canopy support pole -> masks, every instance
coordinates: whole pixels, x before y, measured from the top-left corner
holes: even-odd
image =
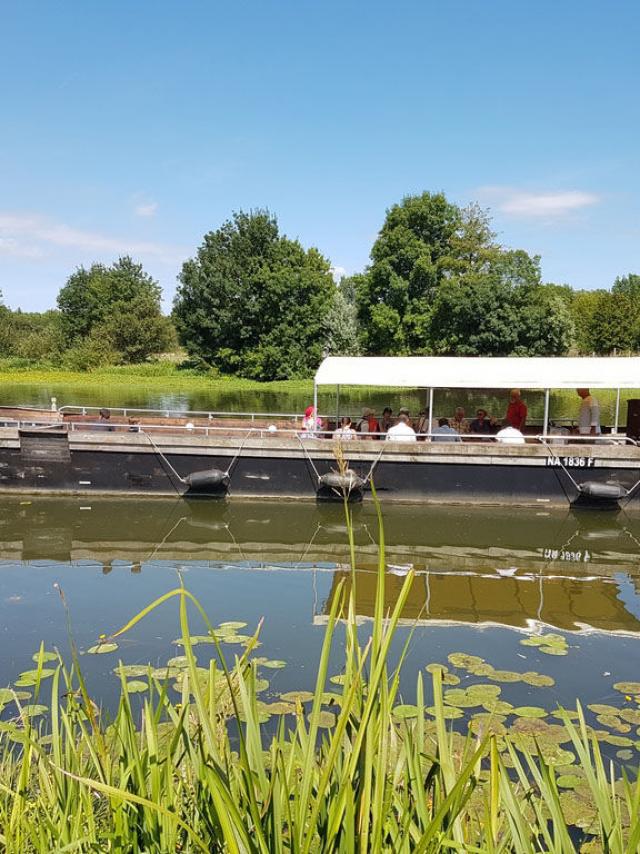
[[[429,387],[429,414],[428,433],[431,434],[431,427],[433,423],[434,414],[433,411],[434,391],[433,387]]]
[[[619,423],[620,394],[620,388],[617,389],[615,412],[614,433],[618,433]]]
[[[337,385],[336,400],[336,429],[339,429],[341,425],[340,418],[340,385]]]
[[[549,410],[549,403],[550,393],[549,389],[545,389],[544,415],[543,424],[543,438],[547,439],[546,438],[548,434]]]

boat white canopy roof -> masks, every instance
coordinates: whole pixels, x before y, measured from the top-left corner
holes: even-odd
[[[354,385],[419,388],[548,389],[604,388],[609,389],[640,389],[640,357],[327,357],[321,364],[315,376],[315,385]]]

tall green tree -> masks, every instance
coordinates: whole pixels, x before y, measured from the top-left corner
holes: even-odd
[[[359,328],[352,282],[344,278],[336,288],[325,319],[325,328],[326,332],[324,354],[329,355],[356,356],[360,355],[359,336]]]
[[[418,196],[408,196],[388,210],[385,221],[371,252],[372,263],[368,270],[357,282],[357,298],[358,314],[362,332],[362,345],[366,352],[373,354],[425,353],[425,333],[428,327],[432,301],[440,283],[452,264],[452,239],[460,232],[462,225],[462,213],[458,207],[448,202],[443,193],[433,194],[426,192]]]
[[[60,313],[62,329],[68,343],[86,349],[85,343],[90,337],[96,344],[96,349],[115,353],[117,359],[126,362],[140,362],[152,355],[164,352],[176,342],[170,319],[163,316],[161,308],[161,290],[159,284],[141,266],[126,255],[110,266],[95,264],[88,269],[82,267],[72,274],[58,294],[57,302]]]
[[[224,372],[261,380],[309,376],[321,361],[326,338],[326,319],[334,298],[335,288],[328,261],[314,248],[306,250],[296,241],[280,235],[276,218],[266,210],[256,210],[249,213],[239,212],[215,231],[206,234],[196,256],[183,265],[174,304],[173,315],[181,341],[191,355],[204,361]]]

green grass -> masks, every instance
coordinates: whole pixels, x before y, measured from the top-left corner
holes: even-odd
[[[562,792],[557,772],[534,746],[517,748],[507,735],[460,736],[445,719],[441,672],[433,673],[433,708],[428,710],[421,675],[417,678],[415,711],[409,719],[394,714],[408,640],[392,668],[390,650],[413,577],[409,573],[391,614],[385,611],[384,530],[380,522],[380,553],[374,618],[369,638],[358,633],[353,594],[348,601],[334,597],[317,670],[316,687],[309,701],[293,700],[289,713],[268,735],[261,721],[256,653],[259,631],[247,641],[243,654],[227,665],[220,646],[219,629],[213,628],[199,602],[181,585],[157,599],[108,640],[122,636],[157,608],[177,604],[184,654],[179,677],[163,678],[149,668],[140,702],[133,701],[123,672],[118,710],[111,722],[89,696],[75,650],[70,663],[47,661],[42,647],[37,659],[31,706],[16,698],[14,720],[0,729],[0,850],[5,854],[37,852],[254,852],[261,854],[307,854],[319,852],[489,852],[555,852],[563,854],[574,850],[575,831],[584,835],[585,851],[636,852],[640,843],[640,785],[619,775],[606,763],[580,712],[576,725],[565,720],[566,738],[578,759],[581,785],[568,800]],[[205,625],[218,654],[204,669],[197,664],[191,628],[194,613]],[[335,644],[344,650],[343,677],[329,713],[326,708],[330,655]],[[50,703],[49,718],[34,718],[33,703]],[[53,670],[45,700],[45,667]],[[173,700],[173,680],[179,685],[179,701]],[[345,621],[345,637],[338,632],[338,619]]]

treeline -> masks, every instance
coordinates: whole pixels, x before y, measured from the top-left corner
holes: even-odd
[[[261,381],[310,376],[325,354],[425,355],[518,355],[605,354],[640,350],[640,276],[631,274],[617,279],[610,290],[587,291],[542,281],[539,257],[498,244],[487,212],[475,205],[463,208],[448,201],[443,193],[425,193],[403,199],[389,210],[371,252],[371,263],[362,273],[334,282],[330,262],[322,254],[280,234],[276,217],[264,210],[236,214],[215,231],[206,234],[194,257],[183,264],[171,317],[162,316],[159,285],[128,257],[108,266],[97,264],[74,272],[59,292],[56,311],[25,313],[0,306],[0,355],[84,369],[110,364],[141,362],[182,345],[194,365]]]

